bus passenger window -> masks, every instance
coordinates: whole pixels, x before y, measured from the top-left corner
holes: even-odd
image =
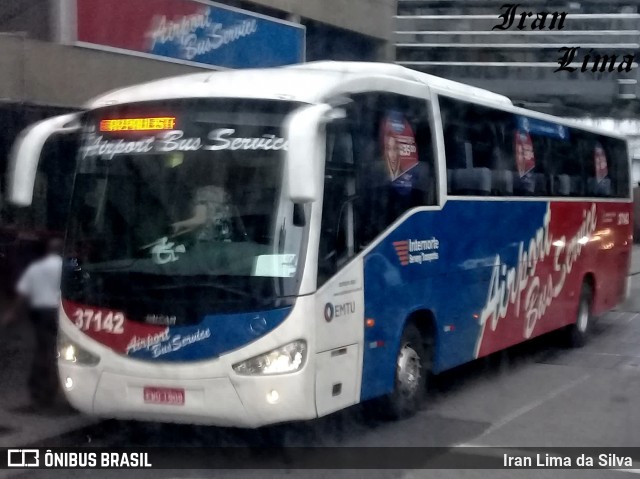
[[[611,196],[621,198],[628,198],[630,194],[630,185],[627,146],[624,140],[613,138],[607,138],[601,137],[601,143],[606,153],[608,161],[608,175],[611,181]]]
[[[346,120],[333,122],[328,126],[322,220],[318,266],[318,287],[334,274],[354,255],[366,247],[395,221],[413,208],[436,204],[437,192],[434,162],[435,157],[428,103],[424,100],[395,94],[375,92],[353,95]]]
[[[427,102],[400,95],[385,93],[354,95],[354,104],[351,111],[354,121],[355,154],[358,176],[358,194],[360,198],[356,206],[360,223],[359,234],[359,248],[365,247],[397,219],[413,208],[436,204],[437,194],[430,117]]]
[[[602,197],[629,197],[629,183],[628,170],[626,162],[626,147],[624,141],[613,138],[607,138],[593,134],[589,134],[591,141],[585,141],[585,159],[587,179],[587,187],[589,196]]]

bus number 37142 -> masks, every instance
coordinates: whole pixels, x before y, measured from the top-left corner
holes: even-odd
[[[90,329],[96,332],[105,332],[113,334],[124,334],[124,315],[121,313],[116,313],[112,312],[104,313],[101,311],[94,311],[90,309],[77,309],[73,315],[74,317],[74,322],[77,328],[84,331],[89,331]]]

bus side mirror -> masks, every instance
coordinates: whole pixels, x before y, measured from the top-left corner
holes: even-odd
[[[326,146],[325,129],[327,122],[344,115],[344,111],[325,104],[304,107],[290,115],[286,123],[285,129],[288,140],[288,146],[286,156],[286,169],[289,197],[292,202],[304,204],[317,201],[320,196],[320,190],[323,179],[322,171]]]
[[[19,206],[31,206],[36,175],[42,152],[45,144],[49,138],[58,133],[73,133],[79,131],[79,114],[74,113],[50,118],[37,123],[21,132],[19,136],[15,141],[10,154],[8,194],[8,201]],[[68,161],[75,161],[74,157]]]

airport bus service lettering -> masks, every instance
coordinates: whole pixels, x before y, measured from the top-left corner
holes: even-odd
[[[166,153],[181,151],[193,151],[204,150],[213,151],[228,150],[279,151],[288,149],[288,143],[285,139],[272,134],[265,134],[260,137],[234,137],[235,129],[225,128],[211,131],[208,135],[206,144],[200,137],[186,137],[183,130],[175,130],[164,132],[156,136],[150,136],[135,140],[115,139],[106,139],[101,135],[91,134],[87,145],[83,149],[83,159],[99,157],[103,159],[112,160],[115,156],[135,154]]]
[[[517,264],[509,269],[502,261],[499,254],[495,257],[486,304],[478,320],[484,329],[488,323],[494,332],[501,318],[506,318],[510,304],[515,307],[515,316],[519,316],[523,294],[526,290],[524,297],[525,322],[523,334],[524,338],[530,338],[537,322],[544,314],[553,299],[559,296],[562,291],[567,276],[580,255],[582,248],[596,229],[596,205],[592,204],[590,210],[583,210],[581,225],[573,237],[568,240],[563,236],[555,240],[548,231],[552,213],[548,205],[543,221],[543,225],[530,240],[526,251],[524,242],[520,242]],[[544,278],[535,275],[537,264],[553,254],[553,273]]]

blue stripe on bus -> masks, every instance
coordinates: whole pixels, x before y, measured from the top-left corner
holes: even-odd
[[[473,359],[480,326],[473,314],[479,314],[486,301],[493,262],[497,253],[508,264],[516,264],[520,242],[529,240],[542,225],[547,207],[547,202],[471,201],[449,200],[442,211],[419,212],[411,216],[393,231],[364,258],[365,317],[375,319],[375,327],[365,329],[364,353],[361,401],[390,393],[394,387],[395,361],[405,320],[414,310],[430,309],[435,316],[438,336],[433,366],[434,372],[439,372]],[[422,241],[423,251],[405,254],[408,239]],[[418,256],[425,259],[422,264],[413,262],[406,264],[409,254],[415,260]],[[438,253],[438,259],[434,259],[433,253]]]
[[[141,359],[151,359],[156,361],[179,362],[197,361],[211,359],[248,344],[269,333],[283,322],[293,309],[288,307],[280,309],[256,312],[232,314],[219,314],[205,316],[201,324],[185,327],[170,327],[168,338],[162,342],[129,354],[130,357]]]

